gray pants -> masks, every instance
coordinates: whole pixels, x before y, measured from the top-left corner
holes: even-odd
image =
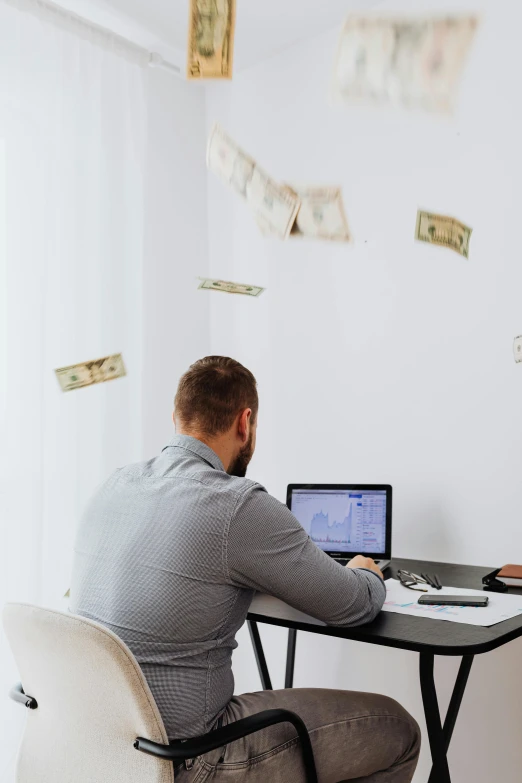
[[[314,752],[319,783],[338,783],[342,781],[373,783],[410,783],[415,770],[420,750],[420,730],[414,719],[395,700],[376,694],[320,689],[288,689],[276,691],[266,691],[233,697],[224,715],[223,725],[267,709],[282,708],[295,712],[303,719],[309,731]],[[295,730],[291,724],[280,724],[263,730],[175,768],[175,783],[293,783],[304,782],[303,763]]]

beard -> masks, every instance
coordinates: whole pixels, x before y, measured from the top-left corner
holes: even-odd
[[[247,472],[247,468],[251,460],[253,453],[253,438],[251,432],[249,439],[239,452],[236,458],[227,471],[229,475],[237,477],[245,477]]]

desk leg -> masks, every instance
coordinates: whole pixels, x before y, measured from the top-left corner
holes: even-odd
[[[259,672],[263,690],[272,690],[272,686],[270,677],[259,632],[259,630],[256,622],[248,620],[248,624],[250,635]]]
[[[446,751],[447,747],[442,726],[434,679],[434,654],[420,653],[420,682],[433,766],[430,778],[440,783],[451,783]]]
[[[474,656],[470,655],[463,656],[454,688],[452,694],[446,717],[444,723],[443,731],[446,754],[448,750],[459,711],[469,676]],[[428,783],[437,783],[436,778],[435,768],[433,768]]]
[[[288,637],[285,682],[285,688],[292,688],[293,686],[295,656],[297,632],[295,629],[289,629]]]

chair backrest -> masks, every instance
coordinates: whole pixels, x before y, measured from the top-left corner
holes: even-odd
[[[162,744],[169,744],[164,726],[153,697],[134,656],[118,637],[102,625],[78,616],[25,604],[6,604],[3,612],[4,626],[16,660],[25,693],[35,698],[38,704],[37,710],[27,710],[27,722],[17,764],[17,783],[174,783],[173,763],[155,758],[134,749],[133,742],[138,735]]]

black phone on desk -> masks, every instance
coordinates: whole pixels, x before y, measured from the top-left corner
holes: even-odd
[[[443,595],[439,596],[435,595],[424,595],[419,598],[418,602],[420,605],[455,606],[486,607],[489,603],[489,596],[475,596],[453,595]]]

